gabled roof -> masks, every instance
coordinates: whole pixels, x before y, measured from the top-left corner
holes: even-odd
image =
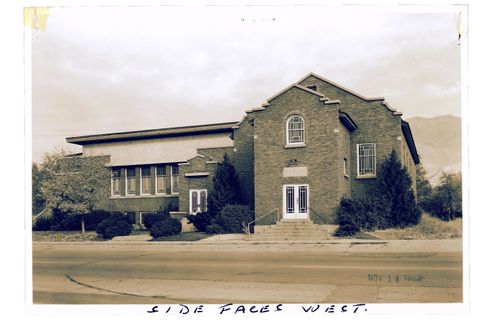
[[[231,133],[233,128],[238,122],[226,122],[222,123],[199,125],[156,129],[136,131],[121,132],[92,135],[71,137],[65,138],[68,143],[83,145],[87,144],[109,142],[148,139],[166,137],[184,136],[214,133],[225,133],[223,132]]]
[[[383,101],[385,97],[377,97],[369,98],[362,95],[358,93],[340,85],[323,77],[316,74],[312,72],[310,72],[305,76],[298,81],[299,84],[309,77],[312,76],[325,82],[331,85],[343,90],[360,98],[366,101]]]
[[[266,100],[267,102],[268,103],[274,99],[287,91],[292,88],[295,87],[299,89],[303,90],[309,93],[317,96],[324,99],[325,95],[318,92],[310,89],[297,83],[294,83],[292,84],[276,94]]]

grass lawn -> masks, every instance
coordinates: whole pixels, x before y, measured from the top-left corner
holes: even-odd
[[[185,232],[179,234],[167,237],[165,237],[153,239],[150,241],[196,241],[204,239],[212,236],[215,234],[209,234],[201,232]]]
[[[97,235],[95,231],[87,231],[85,235],[82,234],[81,231],[32,231],[32,241],[63,242],[101,241],[105,240]]]
[[[373,233],[380,238],[390,240],[407,240],[430,239],[453,239],[462,238],[462,217],[451,221],[443,221],[437,218],[433,217],[426,213],[423,213],[420,223],[415,226],[402,229],[391,229],[374,231]]]

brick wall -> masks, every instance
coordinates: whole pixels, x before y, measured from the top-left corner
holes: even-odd
[[[357,171],[357,144],[366,143],[376,143],[376,155],[377,169],[379,169],[381,163],[391,152],[394,148],[399,158],[401,155],[401,144],[397,137],[401,135],[401,118],[385,107],[382,100],[374,101],[367,101],[344,90],[330,84],[313,76],[310,76],[300,83],[305,86],[316,85],[317,91],[325,95],[332,100],[339,99],[341,102],[340,108],[349,114],[357,125],[357,129],[351,133],[351,138],[350,150],[351,154],[350,163],[351,174],[350,178],[352,190],[352,195],[357,196],[363,194],[370,193],[375,184],[376,179],[356,179]]]
[[[255,112],[254,130],[255,209],[257,218],[275,209],[282,211],[283,207],[283,184],[309,184],[309,205],[314,211],[309,215],[314,223],[324,223],[323,219],[330,219],[338,202],[339,163],[338,158],[338,134],[333,130],[339,128],[338,109],[333,105],[327,105],[319,101],[319,97],[298,88],[293,87],[271,101],[269,106],[263,111]],[[289,116],[299,114],[305,120],[305,147],[295,148],[285,148],[286,134],[286,122]],[[283,168],[292,166],[307,167],[308,177],[283,177]],[[269,216],[260,220],[257,224],[267,224],[276,222],[276,216]],[[290,160],[297,160],[294,165],[290,165]]]
[[[237,173],[240,187],[240,194],[243,204],[249,205],[250,209],[254,209],[254,143],[253,139],[254,133],[254,127],[249,123],[254,117],[250,113],[234,132],[234,165],[236,173]]]

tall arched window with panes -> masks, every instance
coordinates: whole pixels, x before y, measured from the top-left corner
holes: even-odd
[[[300,145],[305,144],[305,124],[304,119],[300,116],[296,115],[292,115],[287,119],[286,126],[286,145]]]

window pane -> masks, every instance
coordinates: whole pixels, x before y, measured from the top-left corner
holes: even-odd
[[[158,176],[157,179],[157,192],[160,193],[166,193],[166,177],[164,176]]]
[[[286,212],[289,213],[294,213],[294,187],[286,187],[286,208],[287,208]]]
[[[206,212],[207,210],[207,192],[205,191],[201,191],[200,194],[200,211],[202,212]]]
[[[150,176],[150,166],[146,166],[144,167],[145,166],[141,167],[141,175],[144,176]]]
[[[179,173],[179,166],[177,164],[173,164],[172,167],[172,175],[178,175]]]
[[[127,167],[126,171],[127,173],[127,177],[135,177],[135,167]]]
[[[198,210],[198,192],[196,191],[192,191],[191,196],[191,210],[192,214],[196,214]]]
[[[307,213],[307,207],[308,209],[307,202],[307,186],[299,186],[299,213]]]
[[[304,120],[299,116],[294,116],[289,119],[287,126],[288,143],[303,143],[304,141]]]
[[[112,188],[113,195],[120,195],[121,193],[121,179],[119,178],[113,178],[112,183],[113,187]]]
[[[157,168],[157,176],[165,176],[166,174],[166,169],[165,165],[158,165]]]
[[[114,167],[112,170],[112,174],[113,178],[119,178],[121,175],[121,169],[118,167]]]
[[[375,174],[375,165],[376,161],[375,154],[375,144],[360,144],[358,147],[358,151],[359,161],[358,159],[359,166],[359,170],[358,170],[360,175],[371,174]]]
[[[142,193],[145,194],[151,194],[151,178],[149,177],[143,177],[142,180]]]

